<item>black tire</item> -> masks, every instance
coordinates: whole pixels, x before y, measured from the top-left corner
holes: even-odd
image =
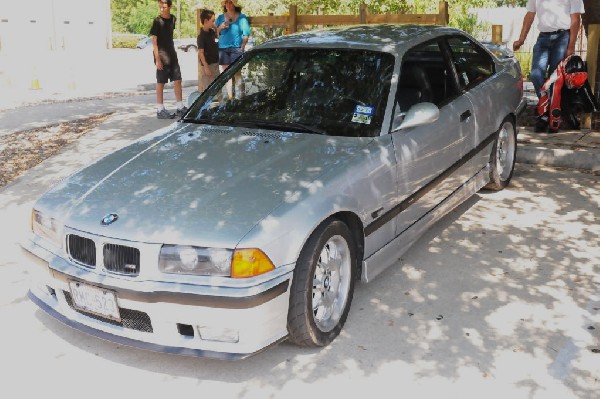
[[[350,231],[346,224],[338,220],[334,220],[318,227],[309,238],[301,252],[295,268],[291,289],[287,325],[290,341],[300,346],[313,347],[325,346],[332,342],[340,332],[347,318],[352,300],[357,271],[356,247]],[[338,262],[339,258],[339,264],[338,273],[334,270]],[[327,305],[332,302],[330,310]]]
[[[490,182],[484,188],[490,190],[499,191],[505,188],[509,183],[512,178],[516,159],[517,145],[517,132],[513,121],[505,118],[499,130],[490,155]]]

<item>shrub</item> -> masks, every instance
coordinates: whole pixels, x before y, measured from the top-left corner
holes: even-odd
[[[136,48],[136,45],[140,39],[144,38],[146,36],[139,34],[117,33],[113,33],[112,38],[112,48]]]
[[[525,79],[527,80],[531,79],[529,77],[531,70],[532,52],[526,51],[518,51],[514,53],[516,59],[518,60],[521,67],[522,73]]]

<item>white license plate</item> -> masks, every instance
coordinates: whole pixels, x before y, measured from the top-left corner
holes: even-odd
[[[69,284],[73,301],[74,307],[82,311],[94,314],[117,321],[121,321],[116,294],[112,291],[88,285],[80,282],[70,281]]]

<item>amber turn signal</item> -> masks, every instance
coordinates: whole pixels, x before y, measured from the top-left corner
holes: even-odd
[[[245,278],[252,277],[274,270],[275,268],[269,258],[259,249],[251,248],[253,249],[235,249],[233,257],[231,271],[231,277],[236,278]]]

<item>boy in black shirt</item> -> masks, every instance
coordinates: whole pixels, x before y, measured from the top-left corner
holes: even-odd
[[[171,119],[177,116],[182,116],[187,110],[182,101],[182,80],[180,68],[173,40],[173,36],[176,19],[170,12],[172,4],[172,0],[158,0],[160,15],[154,19],[150,34],[152,38],[154,61],[157,69],[156,74],[157,82],[156,89],[157,117],[160,119]],[[177,113],[171,113],[165,109],[163,102],[164,86],[170,80],[174,82],[174,91],[177,103]]]
[[[215,15],[214,11],[205,9],[201,13],[200,17],[202,25],[202,29],[197,38],[198,56],[202,66],[200,70],[199,91],[204,91],[219,74],[219,67],[218,62],[219,60],[218,45],[216,41],[216,36]]]

